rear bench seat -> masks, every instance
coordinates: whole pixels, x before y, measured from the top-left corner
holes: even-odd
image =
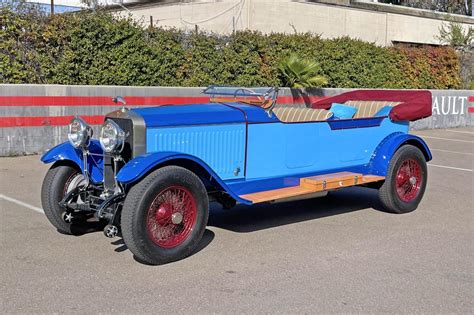
[[[307,107],[283,106],[278,106],[273,109],[273,113],[277,116],[280,121],[285,122],[299,122],[324,121],[333,118],[333,114],[330,110],[306,108]],[[352,119],[369,117],[380,116],[386,116],[390,110],[390,108],[399,104],[401,102],[379,101],[371,101],[349,100],[343,104],[357,109]],[[346,119],[350,119],[348,116]]]
[[[387,106],[393,107],[401,103],[399,102],[377,101],[364,101],[356,100],[358,101],[350,100],[343,103],[346,105],[357,108],[357,111],[353,117],[354,118],[374,117],[374,115],[378,113],[381,109]]]
[[[285,106],[276,107],[272,110],[279,120],[283,122],[299,122],[322,121],[327,120],[333,116],[333,113],[327,110],[321,109],[301,108],[297,107]]]

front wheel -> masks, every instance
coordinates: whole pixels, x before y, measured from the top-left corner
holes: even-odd
[[[396,151],[391,160],[385,181],[379,190],[379,197],[383,206],[387,211],[400,214],[410,212],[415,210],[423,197],[426,188],[427,180],[427,167],[425,158],[423,154],[417,147],[410,145],[404,145]]]
[[[132,253],[143,262],[154,265],[167,263],[181,259],[191,254],[198,246],[206,227],[209,214],[209,203],[206,189],[200,179],[192,172],[181,167],[173,166],[168,166],[156,170],[130,189],[123,206],[121,217],[121,225],[122,235],[125,243]]]
[[[79,219],[73,219],[73,214],[66,211],[67,209],[59,205],[59,203],[64,197],[68,193],[75,188],[85,184],[85,179],[80,170],[69,165],[53,165],[48,171],[44,179],[41,192],[42,206],[46,216],[50,222],[60,233],[67,234],[75,234],[83,232],[86,229],[87,223]]]

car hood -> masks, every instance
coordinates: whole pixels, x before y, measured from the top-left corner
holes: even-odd
[[[143,117],[147,127],[167,127],[189,125],[229,124],[236,123],[245,123],[246,121],[245,113],[243,111],[231,106],[219,103],[208,103],[206,104],[172,105],[165,105],[156,107],[140,108],[131,109],[136,113]]]

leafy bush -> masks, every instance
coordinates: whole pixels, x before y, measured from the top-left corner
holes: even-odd
[[[321,66],[317,74],[327,79],[327,87],[354,88],[458,88],[460,84],[459,75],[459,61],[451,48],[395,48],[379,47],[374,44],[348,38],[323,39],[313,34],[263,34],[251,31],[241,31],[229,36],[200,33],[188,33],[174,29],[149,28],[145,29],[128,18],[120,18],[103,12],[66,14],[47,16],[26,10],[13,10],[3,6],[0,18],[0,82],[5,83],[31,83],[109,85],[162,86],[205,86],[211,84],[255,86],[281,86],[288,82],[278,66],[292,54],[315,62]]]
[[[43,81],[42,74],[42,69],[41,54],[36,48],[37,43],[41,41],[42,34],[41,23],[31,23],[35,18],[42,19],[41,14],[36,11],[24,10],[21,15],[16,14],[6,8],[2,8],[0,19],[0,76],[3,83],[14,83],[31,82],[35,83]]]
[[[426,48],[406,47],[398,47],[393,49],[400,57],[398,64],[399,69],[405,74],[405,87],[417,89],[453,89],[460,88],[461,84],[459,59],[454,49],[447,47],[430,47]]]

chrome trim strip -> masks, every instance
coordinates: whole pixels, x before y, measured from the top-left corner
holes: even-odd
[[[114,111],[106,115],[106,118],[115,118],[128,119],[132,120],[133,128],[133,139],[132,158],[146,153],[146,125],[143,117],[136,113],[125,108],[118,110]]]
[[[148,128],[152,129],[166,129],[177,128],[194,127],[213,126],[229,126],[246,124],[246,122],[245,120],[241,122],[229,123],[223,123],[203,124],[185,124],[181,125],[165,126],[152,126]]]

